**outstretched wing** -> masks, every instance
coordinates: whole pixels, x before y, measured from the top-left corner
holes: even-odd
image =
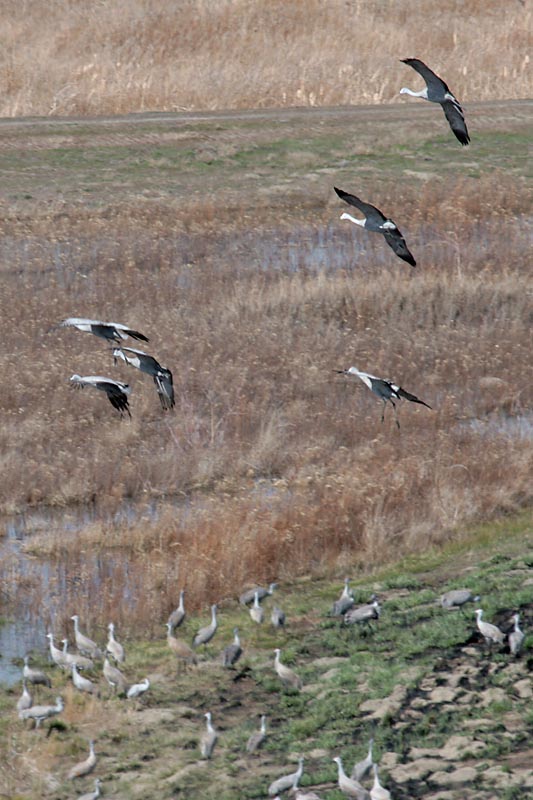
[[[416,261],[408,248],[404,238],[398,229],[397,229],[385,230],[384,229],[383,234],[387,243],[400,258],[408,263],[412,266],[416,266]]]
[[[175,406],[175,402],[173,384],[173,377],[171,371],[167,369],[163,369],[156,375],[154,375],[154,380],[163,410],[169,410]]]
[[[380,210],[371,204],[361,201],[358,197],[348,193],[334,186],[334,190],[339,197],[341,199],[347,203],[357,208],[367,217],[377,217],[382,222],[386,221],[386,218]]]
[[[415,403],[421,404],[430,409],[431,409],[431,406],[422,400],[421,400],[414,395],[406,391],[400,387],[394,387],[396,391],[397,396],[405,399]]]
[[[445,82],[424,63],[420,60],[415,58],[408,58],[406,59],[401,59],[402,62],[408,65],[421,75],[429,88],[432,84],[436,88],[442,89],[446,92],[450,92]]]
[[[444,113],[452,131],[462,145],[469,145],[470,139],[464,117],[464,114],[460,105],[457,101],[447,100],[445,102],[441,103]]]
[[[128,396],[125,390],[116,383],[105,382],[99,382],[94,384],[96,388],[100,389],[105,391],[113,407],[119,411],[121,415],[126,412],[131,419],[128,401]]]
[[[113,327],[127,336],[130,336],[131,338],[148,342],[150,339],[143,334],[128,327],[122,324],[118,323],[111,322],[106,324]]]

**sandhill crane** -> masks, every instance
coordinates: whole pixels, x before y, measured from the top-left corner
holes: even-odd
[[[110,655],[114,659],[116,663],[123,663],[125,659],[124,647],[114,638],[114,625],[111,621],[108,626],[108,640],[106,646],[106,653]]]
[[[340,757],[336,757],[332,760],[338,765],[338,784],[342,793],[351,798],[355,798],[355,800],[370,800],[370,795],[359,782],[352,779],[347,776],[343,768],[342,760]]]
[[[105,322],[81,318],[66,318],[60,322],[58,327],[74,327],[81,331],[88,332],[93,334],[108,341],[115,342],[120,342],[130,337],[134,339],[148,342],[150,340],[145,335],[122,324],[111,322]]]
[[[374,764],[372,754],[374,740],[372,737],[369,742],[369,747],[367,756],[362,760],[356,763],[353,767],[350,778],[358,782],[361,782],[371,770]]]
[[[369,623],[373,620],[379,619],[381,610],[378,600],[376,598],[373,602],[348,610],[344,616],[344,624],[352,624]]]
[[[476,622],[478,629],[484,638],[486,643],[490,646],[492,643],[501,644],[505,641],[505,635],[497,626],[482,620],[483,612],[482,608],[475,611],[476,617]]]
[[[90,670],[94,668],[94,662],[90,658],[77,654],[70,653],[67,651],[68,645],[68,639],[62,639],[63,649],[63,654],[68,662],[69,669],[74,663],[78,669],[85,670]]]
[[[168,619],[172,630],[180,626],[184,621],[186,614],[184,607],[184,597],[185,591],[181,589],[179,597],[179,602],[178,606],[170,615]]]
[[[440,598],[440,603],[442,607],[447,609],[454,608],[458,608],[462,610],[462,608],[466,603],[479,601],[480,597],[478,596],[474,596],[472,592],[468,589],[454,589],[443,594]]]
[[[276,795],[289,789],[296,789],[303,773],[303,767],[304,759],[299,757],[298,764],[298,768],[295,772],[285,776],[283,776],[271,783],[268,789],[268,793],[270,797],[274,797]]]
[[[71,780],[90,774],[96,765],[97,760],[94,749],[94,741],[89,741],[89,755],[85,760],[76,764],[69,772],[67,778]]]
[[[103,673],[106,680],[111,687],[119,694],[125,694],[128,688],[126,679],[122,672],[111,664],[106,656],[104,660]]]
[[[213,604],[211,607],[211,621],[209,625],[200,629],[195,636],[193,642],[193,646],[196,647],[203,644],[207,644],[213,637],[217,629],[217,619],[216,615],[217,611],[217,605]]]
[[[334,190],[341,200],[358,209],[365,216],[362,220],[354,217],[346,212],[341,215],[340,220],[348,220],[354,224],[369,231],[381,233],[384,237],[386,242],[398,257],[415,267],[416,261],[408,248],[405,240],[395,223],[384,215],[377,207],[361,200],[356,196],[334,187]]]
[[[400,89],[400,94],[406,94],[440,104],[452,131],[462,145],[467,145],[470,141],[462,107],[445,82],[420,60],[415,58],[408,58],[400,60],[419,73],[426,83],[426,87],[420,91],[416,92],[404,87]]]
[[[509,645],[511,654],[515,656],[519,655],[525,636],[523,632],[519,627],[520,614],[516,613],[513,617],[514,627],[513,631],[508,636]]]
[[[274,668],[279,677],[285,686],[289,686],[298,690],[301,690],[303,685],[300,678],[292,669],[281,663],[280,658],[281,649],[277,648],[274,651],[275,655]]]
[[[18,700],[16,706],[17,711],[20,712],[27,709],[31,707],[33,702],[32,697],[27,688],[27,684],[26,679],[23,679],[23,689],[22,694]]]
[[[212,719],[211,712],[206,712],[204,716],[206,720],[206,730],[200,741],[200,749],[202,757],[206,759],[210,759],[212,755],[218,736],[216,731],[212,724],[211,719]]]
[[[378,772],[378,766],[375,762],[373,765],[374,777],[374,782],[372,787],[370,791],[370,796],[371,800],[391,800],[391,793],[380,784]]]
[[[255,592],[254,598],[254,602],[249,612],[252,620],[258,624],[262,623],[264,619],[264,610],[259,602],[258,592]]]
[[[188,644],[182,640],[176,638],[172,633],[170,622],[166,622],[167,632],[167,644],[179,661],[185,664],[196,664],[197,662],[196,656],[194,652]]]
[[[260,748],[264,741],[266,737],[266,716],[262,714],[261,718],[259,731],[255,731],[249,738],[246,745],[246,749],[248,753],[253,753]]]
[[[78,797],[77,800],[98,800],[101,795],[100,789],[101,783],[100,779],[96,779],[94,785],[95,786],[94,791],[88,793],[82,794],[84,795]]]
[[[53,662],[62,669],[66,669],[70,666],[67,658],[64,652],[56,647],[55,648],[53,634],[50,632],[46,634],[46,638],[48,638],[49,642],[50,655]]]
[[[321,800],[320,796],[315,792],[311,790],[311,791],[306,790],[296,789],[293,795],[294,800]]]
[[[262,587],[257,587],[248,590],[241,594],[239,598],[239,602],[243,605],[247,605],[254,602],[255,594],[257,593],[259,601],[260,601],[267,597],[272,595],[274,591],[277,587],[277,583],[271,583],[268,588]]]
[[[133,699],[138,697],[145,692],[150,688],[150,682],[148,678],[146,678],[139,683],[133,685],[128,689],[127,694],[127,699]]]
[[[102,655],[101,651],[97,644],[87,636],[81,633],[79,629],[79,618],[76,614],[71,617],[71,619],[74,623],[74,629],[75,641],[77,649],[83,654],[92,657],[90,658],[100,659]]]
[[[351,367],[344,370],[335,370],[336,374],[341,374],[359,377],[366,386],[378,397],[383,401],[383,410],[381,420],[383,424],[385,412],[387,402],[390,402],[394,409],[397,427],[400,428],[400,424],[397,415],[395,400],[405,399],[422,405],[430,409],[432,408],[428,404],[389,380],[381,379],[368,373],[362,372],[355,367]]]
[[[331,612],[332,616],[343,616],[354,604],[354,600],[349,585],[349,578],[345,578],[343,590],[338,600],[334,602]]]
[[[87,386],[99,390],[104,391],[113,407],[119,411],[121,417],[123,417],[125,411],[131,419],[128,401],[128,396],[131,392],[129,385],[125,383],[101,376],[82,376],[75,374],[71,376],[70,380],[76,388],[82,389]]]
[[[50,718],[61,713],[64,709],[64,703],[62,697],[57,697],[56,700],[55,705],[34,705],[29,708],[21,710],[19,713],[19,718],[24,720],[29,719],[34,720],[37,728],[38,728],[43,720]]]
[[[242,654],[243,653],[237,626],[233,629],[234,635],[233,643],[225,648],[222,653],[222,662],[223,666],[228,667],[236,663]]]
[[[34,685],[44,685],[51,688],[51,682],[49,677],[45,673],[40,670],[35,669],[29,666],[29,655],[24,656],[23,678],[28,682]]]
[[[271,613],[271,623],[274,628],[280,628],[285,626],[286,616],[283,610],[277,606],[274,606]]]
[[[77,666],[74,661],[71,665],[72,680],[75,687],[80,691],[90,694],[98,695],[99,691],[96,684],[78,672]]]
[[[168,410],[174,407],[175,403],[172,372],[169,369],[161,366],[155,358],[140,350],[127,347],[113,348],[113,355],[116,363],[117,359],[121,359],[126,363],[153,377],[160,401],[163,410]]]

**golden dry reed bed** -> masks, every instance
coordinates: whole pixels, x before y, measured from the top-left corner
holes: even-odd
[[[437,4],[432,0],[269,0],[112,0],[94,4],[83,0],[3,0],[0,36],[0,116],[92,114],[112,114],[148,110],[177,110],[382,103],[397,100],[400,87],[418,79],[397,60],[416,55],[443,75],[459,99],[466,101],[531,97],[532,0],[443,0]]]
[[[336,215],[339,208],[316,210],[313,224],[300,222],[298,251],[304,253],[296,266],[281,254],[293,252],[291,220],[276,228],[267,209],[261,225],[236,208],[219,218],[210,200],[202,207],[142,213],[142,206],[125,207],[104,219],[78,212],[40,219],[30,234],[25,220],[4,221],[4,238],[11,246],[2,299],[3,354],[9,354],[9,378],[1,385],[3,474],[0,502],[4,512],[39,503],[67,506],[97,499],[101,509],[115,509],[123,500],[171,496],[156,520],[135,519],[130,526],[95,523],[74,536],[58,530],[28,539],[29,547],[59,558],[75,581],[67,582],[63,606],[94,622],[112,616],[122,626],[160,634],[159,624],[185,585],[191,606],[234,595],[247,581],[344,570],[346,562],[369,566],[444,541],[466,522],[517,509],[531,502],[533,466],[531,348],[530,226],[513,222],[530,201],[520,181],[497,174],[474,181],[449,179],[420,189],[392,185],[375,200],[407,220],[416,204],[423,218],[411,224],[411,243],[425,263],[414,271],[394,257],[380,237],[358,235],[365,250],[341,269],[318,269],[303,244]],[[123,321],[152,336],[146,349],[175,372],[176,412],[162,415],[151,380],[130,369],[115,367],[105,342],[74,330],[45,332],[53,322],[74,313]],[[409,404],[400,410],[401,431],[391,416],[380,424],[381,404],[360,382],[350,384],[332,371],[352,365],[397,380],[433,406],[433,411]],[[111,375],[132,382],[132,421],[120,421],[104,396],[94,392],[75,393],[66,379],[74,372]],[[275,267],[261,270],[254,251],[263,236],[278,247]],[[40,587],[24,584],[22,590],[39,598]],[[97,579],[94,560],[104,556]],[[352,249],[352,231],[344,228]]]

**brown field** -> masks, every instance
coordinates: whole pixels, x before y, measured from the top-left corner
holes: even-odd
[[[0,36],[0,116],[88,114],[110,114],[150,110],[181,110],[391,103],[403,85],[421,89],[422,81],[397,59],[414,56],[425,60],[443,75],[458,97],[466,102],[531,97],[532,0],[443,0],[437,4],[431,0],[267,0],[121,0],[93,3],[82,0],[3,0]]]
[[[94,521],[72,536],[59,527],[25,540],[25,548],[57,558],[67,574],[63,609],[75,608],[88,622],[107,618],[110,608],[120,626],[153,633],[186,584],[191,608],[231,595],[248,581],[343,572],[346,561],[364,568],[450,539],[468,521],[489,518],[530,504],[533,445],[531,432],[532,370],[531,180],[526,159],[531,104],[517,102],[473,106],[469,119],[474,142],[467,152],[454,141],[438,108],[414,105],[383,109],[141,118],[100,122],[6,123],[0,127],[2,320],[2,474],[0,506],[5,514],[46,506],[66,510],[97,506]],[[105,342],[72,329],[49,330],[58,320],[71,315],[120,320],[151,337],[145,349],[174,371],[176,412],[162,415],[151,379],[126,366],[115,367]],[[397,259],[381,238],[338,221],[342,208],[332,190],[333,183],[354,190],[383,208],[400,226],[419,262],[415,270]],[[401,431],[389,412],[381,425],[381,404],[359,381],[351,384],[332,371],[351,365],[396,380],[432,405],[433,411],[409,404],[400,410]],[[132,421],[120,420],[104,396],[90,390],[76,393],[67,382],[72,373],[109,375],[132,383]],[[126,503],[136,507],[131,524],[114,524],[106,517]],[[40,583],[27,580],[17,588],[39,608]],[[157,500],[157,519],[147,512],[151,500]]]

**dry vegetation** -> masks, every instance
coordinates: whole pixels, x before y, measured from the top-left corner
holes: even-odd
[[[188,0],[108,0],[96,4],[80,0],[4,0],[0,44],[0,116],[59,114],[111,114],[147,110],[179,110],[390,102],[396,99],[401,85],[418,85],[416,75],[397,61],[413,55],[428,61],[443,74],[459,98],[468,101],[531,96],[532,1],[503,0],[400,0],[327,0]]]

